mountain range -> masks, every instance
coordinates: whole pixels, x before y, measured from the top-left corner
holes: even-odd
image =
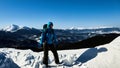
[[[120,32],[120,28],[117,28],[113,27],[111,28],[107,28],[91,29],[84,29],[80,30],[76,29],[55,29],[55,34],[56,32],[58,43],[59,41],[58,45],[61,45],[60,47],[58,46],[58,49],[62,50],[63,49],[76,49],[76,47],[81,48],[85,48],[85,44],[86,45],[87,45],[86,47],[92,47],[107,43],[111,41],[118,36],[119,36]],[[34,51],[39,51],[39,49],[37,50],[39,42],[39,38],[42,32],[42,30],[40,29],[25,27],[21,27],[17,25],[10,25],[7,29],[5,28],[0,31],[0,46],[1,48],[6,47],[14,48],[23,49],[32,49]],[[80,44],[82,46],[76,46]],[[75,45],[75,47],[71,47],[74,45]],[[93,44],[91,45],[89,46],[89,44]],[[107,42],[106,40],[107,38]]]

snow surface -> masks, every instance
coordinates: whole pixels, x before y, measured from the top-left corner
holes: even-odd
[[[74,50],[64,50],[58,51],[60,62],[62,62],[63,65],[61,66],[57,66],[52,68],[120,68],[120,56],[119,58],[120,54],[120,36],[118,37],[110,43],[108,44],[103,45],[93,48],[78,49]],[[10,66],[6,68],[19,68],[19,67],[24,68],[42,68],[42,64],[43,52],[34,52],[30,50],[20,50],[9,48],[1,48],[0,51],[0,68],[5,68],[7,67],[5,66]],[[55,64],[53,55],[50,50],[49,53],[49,59],[48,61],[50,65],[55,65]],[[17,66],[15,67],[9,67],[11,66]],[[6,61],[7,60],[9,61]]]

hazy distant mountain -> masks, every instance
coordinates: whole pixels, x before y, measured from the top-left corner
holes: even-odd
[[[100,29],[113,28],[119,28],[117,27],[109,27],[105,26],[107,27],[102,26],[100,27],[85,27],[87,28],[83,27],[72,27],[68,29],[73,30],[79,30],[90,29],[88,30],[93,29]]]
[[[19,29],[21,28],[17,25],[13,24],[11,24],[11,25],[4,28],[2,29],[5,31],[13,32],[18,30]]]
[[[32,28],[25,26],[23,27],[21,27],[21,29],[25,29],[28,30],[32,29]]]
[[[62,42],[77,42],[91,37],[95,36],[99,34],[104,34],[115,33],[120,34],[120,28],[114,27],[108,27],[110,28],[106,27],[102,27],[90,28],[86,29],[88,28],[79,28],[73,27],[70,29],[55,29],[55,32],[59,41]],[[12,32],[11,36],[13,34],[24,37],[28,39],[36,40],[40,37],[41,33],[41,29],[32,28],[26,27],[28,26],[21,27],[17,25],[12,24],[12,25],[9,26],[5,28],[3,28],[3,31],[8,32]]]
[[[10,25],[2,29],[4,31],[11,32],[15,32],[21,29],[26,29],[27,30],[32,29],[26,26],[22,27],[21,27],[17,25],[13,24]]]
[[[56,29],[56,31],[58,34],[62,34],[59,32],[66,33],[66,32],[69,33],[70,32],[70,33],[75,33],[75,34],[78,33],[79,34],[79,33],[98,33],[98,34],[104,34],[104,33],[120,33],[120,28],[117,27],[93,27],[93,28],[82,28],[82,27],[79,27],[77,28],[77,27],[72,27],[70,29]],[[20,26],[13,24],[2,29],[3,31],[14,32],[18,31],[18,32],[24,30],[25,31],[26,30],[26,31],[31,31],[31,30],[40,30],[35,28],[31,28],[26,26],[20,27]],[[18,31],[18,30],[20,30]]]
[[[114,35],[112,34],[112,36],[110,34],[109,36],[111,37],[115,37],[114,36],[116,37],[116,35],[119,36],[116,34],[120,34],[120,28],[100,28],[98,29],[80,29],[82,30],[74,29],[76,30],[68,29],[64,30],[62,29],[55,29],[55,32],[57,36],[58,42],[58,44],[61,44],[61,47],[67,49],[67,47],[72,46],[73,46],[73,44],[70,43],[75,43],[77,44],[75,44],[75,45],[80,44],[82,46],[83,46],[85,45],[83,44],[88,45],[84,43],[86,43],[90,43],[89,42],[91,40],[91,43],[92,41],[93,43],[97,40],[98,42],[96,43],[100,42],[98,40],[103,37],[107,37],[108,41],[110,38],[108,37],[108,33],[109,34],[111,33],[115,33]],[[24,48],[26,47],[27,49],[37,47],[38,43],[39,40],[38,40],[41,34],[41,30],[39,29],[26,27],[22,27],[22,28],[16,25],[12,25],[10,26],[6,29],[5,27],[3,31],[2,29],[0,32],[0,47],[7,47],[20,48]],[[102,34],[103,36],[102,37],[100,36],[96,39],[97,35],[101,35]],[[92,40],[88,38],[92,38],[93,36],[93,40]],[[86,39],[88,39],[89,41],[88,41],[87,42]],[[77,43],[75,42],[79,42],[81,43]],[[104,35],[105,33],[107,35]],[[103,38],[102,42],[104,40]],[[95,36],[95,40],[94,38]],[[83,41],[82,43],[81,41],[82,41]],[[85,39],[85,41],[85,42],[84,41]]]

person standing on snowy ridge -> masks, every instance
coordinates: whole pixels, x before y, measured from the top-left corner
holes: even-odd
[[[51,23],[50,21],[47,25],[47,28],[42,35],[42,40],[41,41],[43,44],[44,55],[43,60],[43,65],[44,63],[47,67],[48,65],[48,50],[50,49],[51,50],[53,54],[55,59],[55,63],[58,64],[60,64],[57,51],[54,44],[56,43],[56,36],[54,32],[53,25],[52,21]]]

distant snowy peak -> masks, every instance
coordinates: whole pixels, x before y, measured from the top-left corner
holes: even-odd
[[[32,29],[32,28],[25,26],[24,26],[19,29],[26,29],[27,30]]]
[[[2,29],[5,31],[14,32],[20,29],[20,27],[18,25],[12,24],[11,25],[4,28]]]
[[[70,28],[71,30],[78,29],[76,27],[72,27]]]
[[[79,28],[81,27],[77,28],[79,27],[71,27],[70,30],[80,30],[85,29],[87,28],[81,28],[83,27]]]
[[[17,26],[19,25],[12,24],[11,25],[4,28],[2,29],[5,31],[10,32],[14,32],[21,29],[25,29],[28,30],[32,28],[30,28],[25,26],[23,27]]]
[[[73,30],[79,30],[90,29],[90,30],[95,29],[100,29],[113,28],[119,28],[117,27],[86,27],[88,28],[82,27],[72,27],[68,29]]]

